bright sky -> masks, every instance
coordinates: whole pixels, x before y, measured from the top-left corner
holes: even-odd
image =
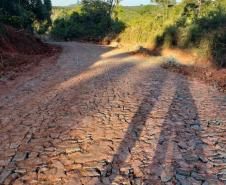
[[[121,4],[127,6],[131,6],[143,4],[150,4],[150,0],[122,0]],[[77,3],[77,0],[52,0],[52,4],[55,6],[66,6],[68,5]]]

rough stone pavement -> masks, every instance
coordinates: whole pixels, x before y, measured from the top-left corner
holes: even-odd
[[[37,184],[58,185],[62,184],[71,185],[97,185],[101,184],[146,185],[157,185],[161,184],[172,185],[215,185],[226,184],[226,96],[213,88],[198,81],[192,81],[183,76],[169,72],[158,66],[163,59],[159,57],[142,58],[138,56],[132,56],[122,50],[97,45],[70,42],[61,44],[64,50],[56,65],[37,74],[9,93],[0,97],[0,184],[30,185]]]

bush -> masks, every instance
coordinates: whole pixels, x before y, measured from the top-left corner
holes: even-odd
[[[177,45],[177,35],[178,31],[176,27],[174,26],[170,26],[166,28],[164,33],[163,35],[164,39],[163,43],[164,41],[164,46],[169,47]]]
[[[55,37],[67,40],[72,39],[78,39],[95,40],[99,41],[103,39],[109,35],[115,35],[119,33],[124,29],[124,25],[121,21],[115,20],[111,17],[110,10],[110,4],[103,1],[95,0],[90,1],[83,1],[80,12],[75,12],[62,18],[59,18],[54,21],[52,30],[51,34]]]
[[[213,58],[215,59],[216,64],[220,67],[226,67],[226,33],[224,32],[221,34],[216,34],[214,37],[213,43],[211,49]]]
[[[202,11],[199,16],[197,13],[198,6],[193,3],[189,3],[184,5],[183,11],[180,17],[173,23],[169,26],[164,28],[164,32],[156,37],[156,47],[169,47],[174,46],[174,47],[195,49],[200,54],[213,59],[213,60],[217,66],[224,67],[226,66],[226,54],[226,33],[225,35],[226,27],[226,6],[222,6],[217,2],[208,2],[202,7]]]
[[[21,1],[15,0],[9,0],[11,1],[5,0],[1,0],[0,7],[0,21],[4,23],[12,26],[18,28],[24,28],[29,30],[32,31],[32,26],[34,22],[38,22],[41,24],[46,21],[50,22],[51,8],[52,10],[51,4],[51,0],[31,0],[33,1],[25,0]]]
[[[185,49],[190,49],[194,50],[199,54],[213,59],[216,65],[222,67],[226,66],[225,54],[226,50],[226,0],[210,1],[205,1],[202,6],[200,13],[198,9],[197,1],[188,0],[171,7],[165,8],[160,6],[152,5],[133,7],[120,7],[117,13],[119,19],[113,19],[109,14],[109,4],[107,4],[98,0],[86,0],[87,4],[84,6],[76,7],[75,9],[68,9],[58,10],[63,16],[55,21],[53,27],[52,34],[61,38],[68,39],[78,38],[87,39],[103,39],[104,37],[117,38],[120,42],[131,43],[142,45],[150,45],[161,48],[164,47],[175,47]],[[76,13],[71,13],[76,9]]]

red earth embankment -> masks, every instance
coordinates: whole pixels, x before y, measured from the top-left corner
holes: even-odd
[[[37,38],[23,30],[18,30],[13,28],[9,26],[4,26],[5,33],[2,35],[0,35],[0,80],[9,79],[13,80],[17,76],[22,72],[30,70],[33,67],[38,65],[43,59],[50,58],[60,52],[60,48],[47,44],[42,43],[40,39]]]

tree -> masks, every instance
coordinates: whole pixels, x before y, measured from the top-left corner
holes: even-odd
[[[152,3],[156,3],[166,8],[167,7],[170,5],[175,5],[176,4],[176,0],[151,0]]]
[[[50,12],[52,11],[52,5],[51,0],[44,0],[44,4],[47,10]]]
[[[176,0],[151,0],[152,3],[156,3],[164,8],[164,14],[163,19],[167,18],[168,16],[168,7],[169,7],[176,4]]]
[[[31,28],[31,25],[35,22],[39,22],[40,24],[43,22],[48,22],[49,25],[51,23],[51,19],[50,19],[52,7],[51,2],[51,0],[9,0],[0,0],[0,9],[3,14],[1,17],[1,21],[2,19],[6,24],[10,24],[13,26],[18,26],[26,28]]]
[[[59,38],[64,38],[65,40],[77,38],[81,39],[94,40],[99,41],[107,36],[112,37],[120,32],[124,28],[124,24],[117,20],[113,19],[111,11],[112,9],[112,5],[110,1],[98,0],[81,0],[81,9],[79,13],[74,12],[73,14],[65,18],[56,20],[53,24],[52,34]]]
[[[52,9],[52,5],[51,0],[44,0],[45,10],[45,16],[48,23],[49,24],[51,24],[51,19]]]
[[[110,12],[109,10],[110,14],[111,15],[112,15],[114,11],[114,9],[118,9],[116,8],[118,7],[121,0],[107,0],[107,1],[110,5]]]

